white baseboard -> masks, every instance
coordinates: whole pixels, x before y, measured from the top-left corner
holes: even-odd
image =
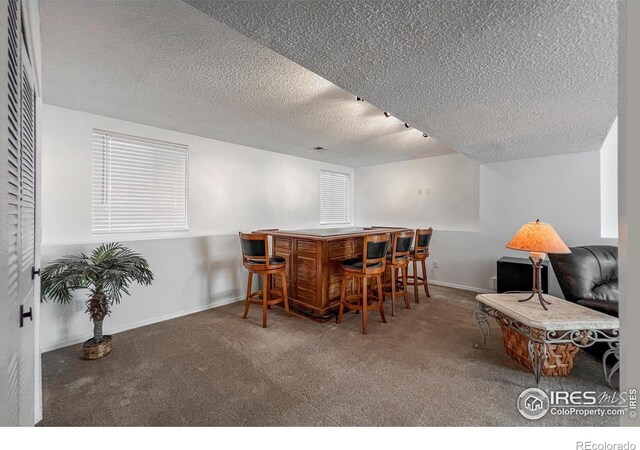
[[[35,414],[34,419],[34,425],[42,421],[43,417],[43,412],[41,407]]]
[[[495,290],[489,290],[481,288],[463,285],[429,279],[429,284],[437,285],[441,286],[454,288],[463,290],[476,292],[483,293],[495,293]]]
[[[152,318],[113,328],[109,328],[105,330],[105,334],[113,334],[172,319],[184,316],[219,307],[244,300],[244,296],[242,297],[224,299],[205,305]],[[41,347],[41,353],[43,353],[72,345],[82,343],[88,339],[88,335],[82,335],[64,341],[54,342]]]

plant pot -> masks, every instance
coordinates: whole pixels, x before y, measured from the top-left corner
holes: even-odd
[[[108,335],[104,335],[102,343],[96,344],[93,342],[93,338],[88,340],[84,342],[82,346],[84,354],[84,359],[91,360],[95,360],[108,355],[111,351],[112,336]]]

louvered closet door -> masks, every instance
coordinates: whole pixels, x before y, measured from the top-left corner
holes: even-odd
[[[6,213],[9,220],[5,221],[8,259],[7,300],[1,311],[7,311],[9,317],[3,351],[7,352],[2,359],[6,360],[7,394],[7,405],[1,409],[0,421],[8,425],[34,425],[34,346],[35,330],[32,321],[26,320],[24,327],[20,328],[20,305],[26,312],[34,305],[34,282],[30,273],[34,264],[35,244],[34,234],[36,205],[35,199],[35,96],[32,73],[22,34],[20,1],[16,0],[6,0],[8,29],[7,106],[8,116],[6,137],[7,155]]]
[[[8,219],[6,223],[7,248],[8,256],[7,307],[6,312],[10,318],[8,326],[6,365],[7,375],[7,410],[3,412],[7,425],[18,425],[20,421],[20,385],[21,333],[18,327],[18,315],[21,297],[20,290],[21,267],[20,262],[20,120],[21,113],[20,106],[20,57],[18,25],[19,21],[17,0],[8,0],[7,22],[8,26],[8,59],[7,76],[8,80],[7,97],[8,114],[7,129],[7,203],[7,210]]]
[[[36,209],[35,178],[35,95],[33,82],[34,78],[27,54],[23,49],[22,55],[21,102],[20,196],[20,264],[21,268],[20,287],[21,304],[25,310],[34,309],[34,280],[32,274],[35,261],[35,215]],[[20,425],[33,425],[34,419],[34,373],[35,329],[32,321],[26,321],[24,327],[19,329],[21,334],[20,371]]]

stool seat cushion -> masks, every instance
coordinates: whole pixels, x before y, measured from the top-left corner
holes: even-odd
[[[343,261],[342,266],[346,268],[357,269],[362,269],[363,267],[362,258],[352,258]],[[372,268],[381,267],[383,263],[379,262],[375,262],[377,263],[367,263],[367,268]]]
[[[272,265],[276,265],[283,264],[286,262],[284,258],[279,256],[272,256],[270,257],[269,258],[269,264]],[[265,259],[251,259],[251,258],[247,261],[251,264],[260,264],[264,265],[265,263]]]
[[[401,261],[407,260],[409,258],[405,255],[401,255],[403,256],[398,256],[397,255],[396,260]],[[387,253],[387,258],[386,258],[388,262],[391,262],[391,253]]]
[[[429,250],[427,249],[422,249],[417,252],[419,254],[424,254],[428,255],[429,254]],[[412,248],[411,251],[412,254],[415,254],[415,248]]]

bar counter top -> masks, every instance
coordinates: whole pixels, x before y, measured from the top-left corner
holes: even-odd
[[[325,228],[294,230],[277,230],[273,229],[263,230],[258,230],[255,232],[262,232],[272,236],[289,237],[302,238],[312,240],[335,240],[342,239],[346,237],[357,237],[374,234],[388,233],[404,229],[400,227],[396,228],[389,228],[379,227],[375,228],[369,227],[344,227],[340,228]]]

